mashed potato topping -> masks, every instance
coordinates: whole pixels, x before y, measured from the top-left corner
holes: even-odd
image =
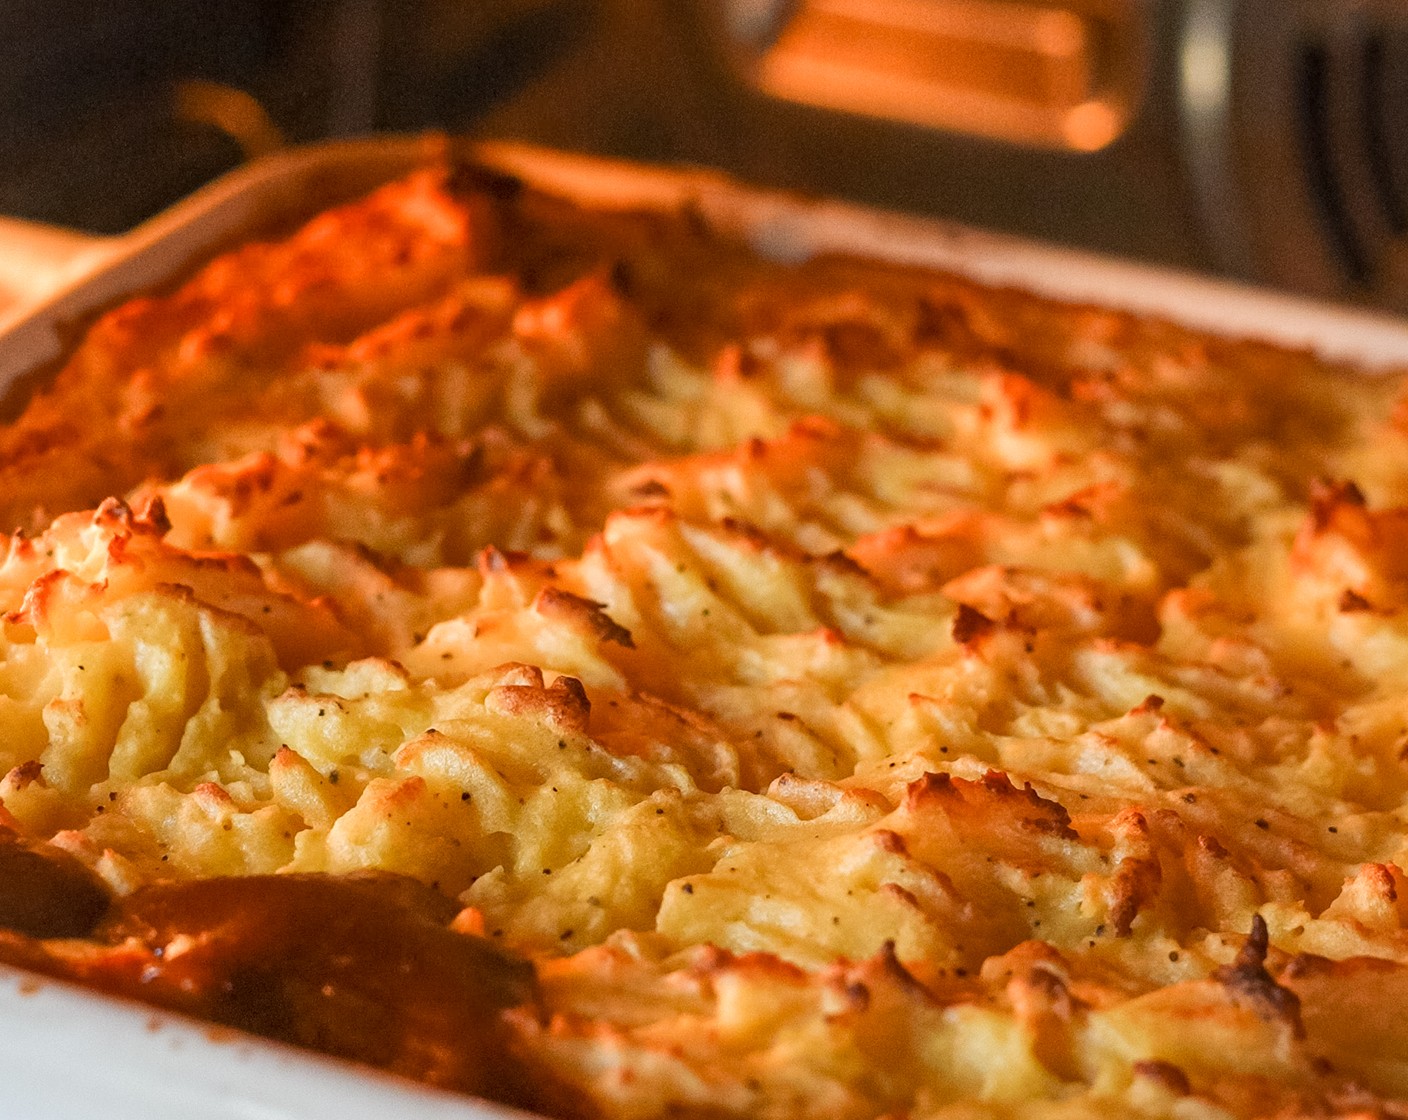
[[[1408,1089],[1408,438],[1401,383],[1161,323],[853,260],[771,266],[683,215],[588,213],[485,173],[430,168],[317,219],[285,240],[223,255],[174,291],[125,303],[96,322],[49,390],[0,434],[0,516],[14,533],[0,569],[0,825],[73,854],[121,896],[162,880],[299,872],[398,871],[458,902],[454,928],[533,962],[542,1005],[507,1013],[518,1059],[567,1091],[555,1109],[617,1120],[652,1117],[1163,1117],[1403,1115]]]

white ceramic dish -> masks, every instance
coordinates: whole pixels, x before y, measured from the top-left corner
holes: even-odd
[[[641,167],[511,145],[476,147],[476,155],[529,181],[591,204],[669,209],[690,202],[717,228],[743,235],[768,256],[795,259],[833,250],[955,271],[992,284],[1025,288],[1075,301],[1128,308],[1219,332],[1312,348],[1329,358],[1408,368],[1408,322],[974,231],[967,228],[747,188],[714,173]],[[0,1118],[10,1120],[220,1120],[350,1120],[394,1116],[401,1120],[492,1120],[513,1112],[280,1047],[0,967]],[[59,358],[68,337],[97,311],[128,295],[169,284],[198,261],[250,234],[303,216],[383,182],[429,156],[441,143],[433,138],[387,138],[328,144],[281,153],[240,169],[123,238],[97,239],[0,220],[0,291],[10,292],[9,304],[0,299],[0,393]]]
[[[408,1081],[122,1001],[111,1000],[68,985],[0,966],[0,1116],[5,1120],[256,1120],[510,1120],[525,1114],[492,1104],[432,1090]]]

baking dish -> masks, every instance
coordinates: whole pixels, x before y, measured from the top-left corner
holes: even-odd
[[[1408,328],[1394,321],[1044,248],[956,228],[742,188],[709,173],[638,168],[511,146],[478,147],[473,154],[540,185],[590,204],[664,208],[690,203],[712,226],[744,236],[772,258],[800,259],[822,251],[840,251],[961,271],[987,282],[1164,315],[1205,328],[1312,347],[1331,357],[1378,365],[1408,363]],[[19,1115],[39,1118],[87,1115],[95,1093],[102,1091],[105,1110],[116,1116],[285,1116],[289,1118],[380,1113],[395,1099],[406,1116],[489,1115],[498,1112],[299,1056],[155,1015],[7,973],[0,1008],[15,1040],[4,1055]],[[440,143],[432,138],[343,144],[291,153],[241,171],[128,237],[82,248],[86,258],[56,250],[51,256],[60,275],[57,294],[16,317],[0,339],[0,371],[10,384],[41,370],[62,352],[65,336],[97,309],[124,296],[168,283],[195,261],[242,237],[292,220],[390,177],[424,157]]]

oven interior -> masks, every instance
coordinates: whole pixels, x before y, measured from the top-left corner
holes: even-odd
[[[0,45],[0,213],[105,234],[127,229],[242,161],[290,143],[379,131],[436,128],[645,160],[711,165],[753,180],[1387,309],[1408,310],[1408,11],[1399,0],[479,0],[232,0],[216,7],[173,0],[15,0]]]

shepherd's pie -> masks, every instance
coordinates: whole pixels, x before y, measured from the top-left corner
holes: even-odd
[[[223,254],[172,291],[136,298],[99,317],[53,381],[0,435],[0,522],[12,534],[0,570],[0,958],[447,1085],[572,1117],[934,1118],[1408,1115],[1408,400],[1403,376],[1372,377],[1301,354],[872,261],[764,262],[690,213],[595,213],[473,167],[432,166],[317,218],[284,239]]]

